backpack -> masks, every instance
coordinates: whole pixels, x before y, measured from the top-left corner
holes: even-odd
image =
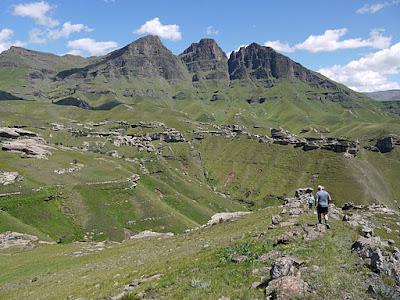
[[[313,204],[315,200],[313,196],[314,195],[309,195],[307,198],[308,205],[309,204]]]

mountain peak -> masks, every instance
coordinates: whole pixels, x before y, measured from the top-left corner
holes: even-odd
[[[106,78],[119,78],[123,77],[130,78],[163,78],[167,80],[183,80],[187,79],[187,73],[181,61],[168,49],[164,46],[158,36],[151,35],[147,35],[136,40],[122,48],[114,51],[106,55],[99,61],[93,64],[77,70],[67,70],[57,75],[60,79],[72,76],[76,76],[85,78],[90,77],[104,76]]]
[[[197,43],[193,43],[185,50],[179,56],[186,65],[190,73],[194,74],[191,81],[208,80],[228,79],[227,64],[227,58],[225,53],[219,46],[214,39],[204,38]]]
[[[144,43],[154,44],[158,44],[163,46],[161,41],[159,37],[160,36],[154,35],[147,35],[142,37],[141,37],[129,44],[128,46],[130,45]]]

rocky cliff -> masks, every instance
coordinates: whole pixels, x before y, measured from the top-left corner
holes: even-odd
[[[232,52],[228,61],[229,75],[231,80],[247,79],[256,80],[264,80],[271,83],[277,79],[293,81],[294,80],[300,80],[308,83],[316,87],[326,89],[339,90],[338,86],[333,82],[293,61],[288,57],[281,54],[269,47],[262,46],[256,43],[252,43],[246,47],[242,47],[237,51]]]
[[[187,69],[192,75],[192,81],[194,82],[202,80],[229,80],[227,58],[224,52],[213,39],[202,39],[197,43],[193,43],[181,54],[179,56],[186,65]]]

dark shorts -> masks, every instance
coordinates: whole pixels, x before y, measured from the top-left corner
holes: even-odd
[[[327,214],[328,212],[328,207],[323,207],[317,206],[317,212],[320,214]]]

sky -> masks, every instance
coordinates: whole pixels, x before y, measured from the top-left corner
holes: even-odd
[[[160,36],[163,43],[175,54],[179,54],[192,43],[206,37],[215,39],[220,46],[227,54],[253,42],[271,47],[309,68],[359,91],[373,91],[393,89],[400,89],[400,0],[376,0],[372,1],[350,0],[246,0],[199,0],[195,1],[181,0],[35,0],[0,0],[0,53],[13,45],[63,55],[68,53],[83,56],[102,55],[125,45],[144,35],[151,34]]]

